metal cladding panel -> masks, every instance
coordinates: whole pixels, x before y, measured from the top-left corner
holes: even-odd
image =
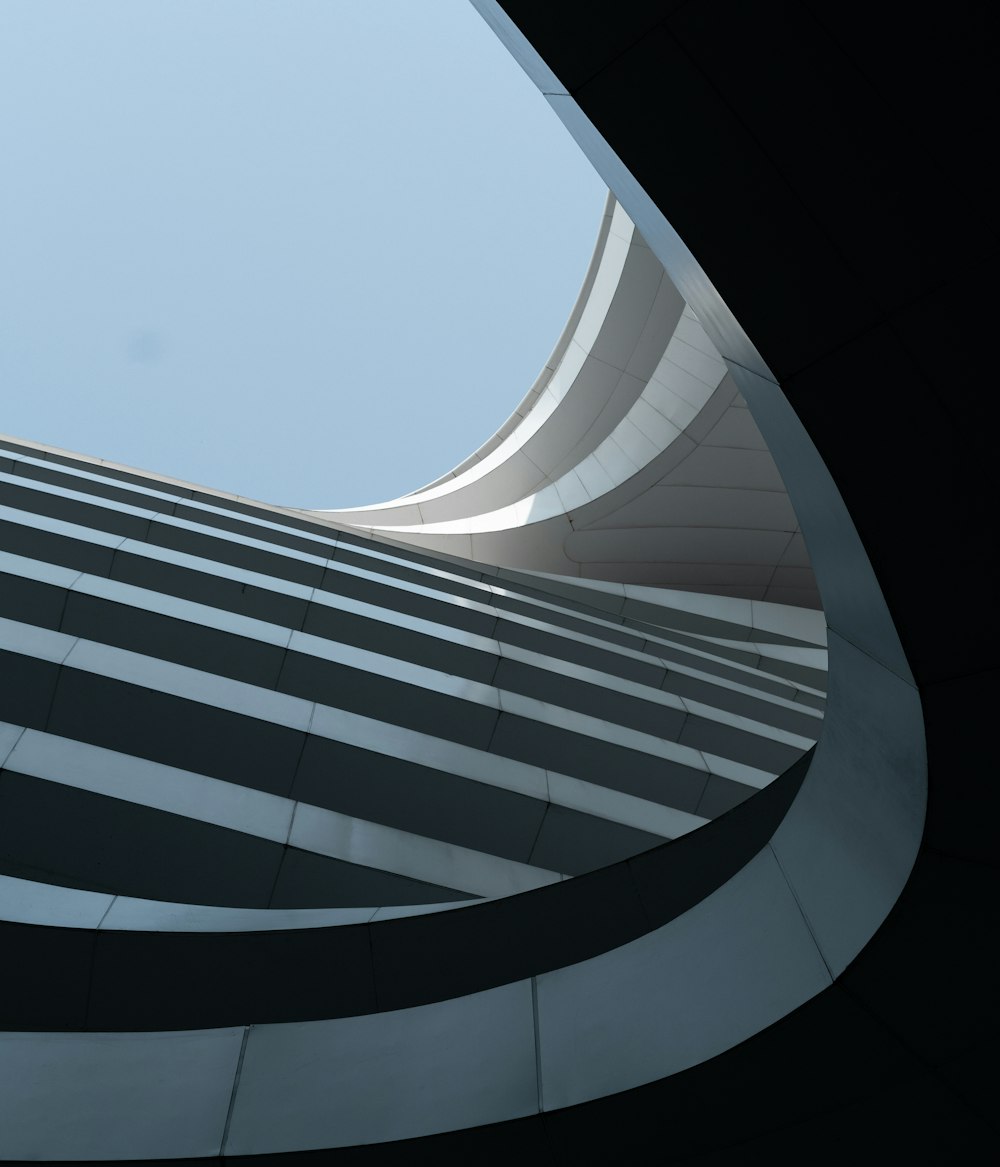
[[[538,1100],[531,984],[522,982],[440,1004],[363,1018],[303,1024],[255,1027],[250,1034],[237,1089],[227,1147],[227,1154],[259,1154],[380,1142],[485,1124],[534,1113]]]
[[[772,852],[766,848],[731,880],[696,907],[654,932],[591,960],[538,976],[539,1043],[543,1105],[547,1110],[568,1107],[675,1074],[714,1057],[756,1033],[827,987],[832,982],[795,898]]]
[[[211,1156],[219,1155],[244,1034],[241,1028],[149,1034],[0,1033],[0,1126],[4,1159],[122,1160]]]

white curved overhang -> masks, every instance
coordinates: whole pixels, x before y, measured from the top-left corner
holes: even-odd
[[[801,531],[774,462],[720,354],[622,208],[610,195],[591,264],[567,327],[531,391],[495,435],[450,474],[399,499],[360,508],[315,512],[333,521],[376,535],[509,567],[667,587],[818,607],[818,598]]]

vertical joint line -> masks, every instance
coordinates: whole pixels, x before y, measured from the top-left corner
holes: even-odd
[[[296,813],[300,803],[297,799],[293,804],[292,812],[289,821],[288,829],[275,870],[274,876],[268,896],[266,906],[269,910],[273,908],[273,902],[288,853],[292,846],[290,841]]]
[[[544,1103],[540,1046],[539,1017],[538,1011],[537,978],[532,975],[531,984],[532,1017],[534,1044],[537,1102],[537,1109],[539,1113],[544,1113]]]
[[[242,1071],[248,1039],[252,1024],[244,1027],[230,1098],[225,1121],[224,1129],[220,1146],[219,1158],[225,1155],[234,1110],[237,1091]]]
[[[830,984],[834,983],[836,979],[833,974],[821,945],[808,917],[790,880],[781,863],[780,859],[770,841],[767,846],[775,860],[780,872],[799,911],[806,928],[830,978]]]
[[[530,865],[535,866],[534,857],[540,835],[551,806],[551,801],[546,801],[543,807],[538,826],[532,841],[528,854],[526,862]]]
[[[8,760],[25,734],[27,727],[21,726],[14,741],[10,748],[0,758],[0,772],[5,767]]]

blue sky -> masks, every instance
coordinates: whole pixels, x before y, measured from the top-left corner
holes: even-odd
[[[415,488],[451,467],[491,434],[529,387],[562,328],[589,260],[605,196],[603,185],[538,93],[464,0],[1,0],[0,43],[0,430],[278,503],[328,507],[378,501]]]

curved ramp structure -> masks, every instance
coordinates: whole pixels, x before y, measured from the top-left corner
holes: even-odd
[[[630,943],[647,943],[651,927],[685,917],[742,870],[793,801],[823,722],[826,682],[825,630],[819,613],[765,602],[548,579],[382,544],[324,523],[10,440],[0,463],[0,628],[4,719],[0,726],[0,925],[10,953],[0,1049],[2,1146],[6,1158],[117,1160],[266,1154],[401,1140],[525,1115],[538,1099],[534,1018],[552,976]],[[388,1117],[374,1099],[417,1097]],[[310,1064],[308,1091],[295,1066]]]
[[[953,474],[930,484],[913,380],[951,374],[924,321],[952,328],[957,278],[935,251],[907,267],[904,227],[931,231],[954,184],[927,172],[928,157],[953,163],[937,121],[913,151],[913,109],[897,105],[883,75],[912,97],[916,83],[870,17],[790,6],[616,5],[607,22],[575,22],[547,7],[477,4],[593,159],[615,195],[583,297],[549,368],[516,416],[469,462],[412,496],[360,512],[285,511],[19,442],[4,443],[3,498],[2,926],[9,942],[0,1051],[0,1156],[15,1161],[461,1162],[661,1159],[688,1163],[824,1161],[868,1144],[922,1161],[968,1158],[992,1132],[981,1078],[992,1052],[995,996],[982,969],[993,871],[981,779],[985,636],[974,640],[951,604],[927,604],[912,580],[954,568],[915,538],[907,507],[933,514],[927,491],[966,501],[976,468],[957,465],[943,414],[931,426]],[[742,538],[726,573],[721,530],[704,504],[687,525],[675,489],[775,494],[771,526],[751,507],[726,528]],[[782,481],[739,477],[758,430]],[[937,28],[909,26],[909,60],[950,51]],[[745,401],[741,446],[707,440]],[[966,608],[981,624],[988,591],[971,581]],[[872,470],[877,454],[903,477],[906,495]],[[695,484],[671,476],[704,458],[710,466]],[[831,200],[855,221],[839,235]],[[955,505],[949,517],[962,533],[970,508]],[[769,603],[786,586],[798,607]],[[820,125],[822,151],[799,132]]]

